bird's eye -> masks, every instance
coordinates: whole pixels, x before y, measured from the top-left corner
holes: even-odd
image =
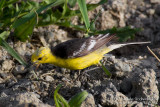
[[[42,58],[38,58],[38,60],[42,60]]]

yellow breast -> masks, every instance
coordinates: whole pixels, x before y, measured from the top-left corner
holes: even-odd
[[[83,69],[92,65],[98,64],[101,59],[102,59],[104,54],[110,50],[99,49],[87,55],[81,57],[75,58],[64,59],[56,57],[56,61],[51,64],[53,64],[57,66],[70,69],[74,70]]]

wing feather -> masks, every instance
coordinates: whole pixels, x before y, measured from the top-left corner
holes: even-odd
[[[59,44],[53,48],[51,50],[54,55],[61,58],[72,58],[81,57],[86,55],[96,50],[102,46],[106,44],[112,39],[116,36],[107,34],[105,35],[91,36],[91,37],[79,39],[74,39],[64,42],[60,44]]]

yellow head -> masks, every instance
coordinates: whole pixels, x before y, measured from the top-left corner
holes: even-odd
[[[52,54],[50,49],[46,47],[42,47],[38,49],[32,54],[31,61],[36,64],[47,63],[49,63],[50,57],[51,59]]]

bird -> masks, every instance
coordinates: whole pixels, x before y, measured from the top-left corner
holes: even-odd
[[[127,45],[138,44],[142,44],[151,43],[149,42],[140,42],[122,43],[114,43],[115,38],[117,38],[118,37],[114,34],[110,34],[108,33],[106,34],[101,34],[96,36],[92,36],[84,38],[77,38],[63,42],[59,44],[54,47],[42,47],[38,49],[33,53],[31,57],[31,61],[35,64],[39,64],[38,65],[46,63],[52,64],[59,67],[66,68],[72,70],[80,70],[88,67],[94,65],[99,64],[100,60],[104,57],[104,55],[113,50]]]

